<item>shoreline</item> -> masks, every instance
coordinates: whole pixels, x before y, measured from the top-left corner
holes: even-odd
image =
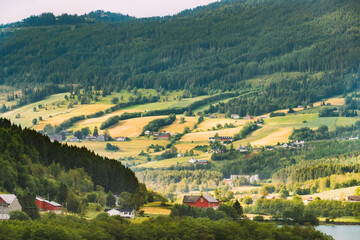
[[[360,222],[336,222],[334,221],[335,222],[330,221],[332,222],[328,221],[330,222],[323,221],[319,221],[319,225],[325,225],[329,226],[334,225],[360,225]]]

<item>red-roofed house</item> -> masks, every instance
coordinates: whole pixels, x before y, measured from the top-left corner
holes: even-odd
[[[168,140],[171,136],[172,135],[168,132],[164,133],[159,133],[158,138],[158,140]]]
[[[217,209],[219,206],[219,201],[213,197],[208,195],[202,195],[200,196],[184,196],[183,203],[184,204],[189,205],[194,207],[207,208],[212,208]]]
[[[41,212],[42,211],[53,212],[59,214],[61,214],[62,206],[59,204],[55,202],[51,201],[49,201],[40,197],[36,197],[36,202]]]

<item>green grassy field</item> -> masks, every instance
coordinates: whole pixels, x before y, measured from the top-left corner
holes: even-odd
[[[179,158],[174,158],[156,161],[153,161],[142,164],[137,166],[139,168],[167,168],[172,166],[179,165],[189,164],[189,161],[190,157],[181,157]],[[203,159],[208,158],[207,156],[193,156],[198,159]]]
[[[56,104],[59,101],[63,100],[66,94],[67,93],[63,93],[50,96],[41,101],[29,104],[11,111],[1,114],[0,113],[0,117],[4,117],[10,119],[14,123],[22,125],[24,127],[29,127],[33,126],[32,121],[35,118],[39,118],[40,116],[45,119],[56,116],[61,114],[68,113],[75,110],[77,108],[69,109],[65,107],[57,107]],[[48,110],[42,109],[38,109],[38,105],[48,106]],[[15,117],[20,113],[20,119]],[[34,107],[38,110],[35,113]]]
[[[147,215],[151,216],[164,215],[169,215],[171,211],[172,205],[173,204],[166,203],[166,206],[162,206],[161,203],[162,202],[157,201],[156,202],[148,203],[143,206],[140,210],[140,211],[143,210],[146,216]]]

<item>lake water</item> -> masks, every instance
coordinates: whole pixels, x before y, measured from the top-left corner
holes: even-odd
[[[326,225],[320,225],[315,227],[315,229],[320,231],[326,234],[331,236],[336,240],[360,240],[360,225],[330,225],[332,226]]]

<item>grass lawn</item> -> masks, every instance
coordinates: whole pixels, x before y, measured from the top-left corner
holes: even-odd
[[[180,141],[183,142],[192,142],[192,141],[196,142],[201,141],[199,142],[209,141],[209,137],[214,137],[217,132],[219,135],[220,136],[232,136],[240,131],[242,127],[237,127],[235,128],[231,128],[223,129],[212,131],[194,132],[187,134],[182,137]]]
[[[325,219],[329,219],[330,221],[334,220],[334,222],[338,222],[355,223],[360,223],[360,217],[346,216],[342,216],[344,217],[340,217],[335,219],[331,219],[324,217],[318,217],[319,221],[324,222],[327,220]]]
[[[103,156],[114,159],[117,159],[125,157],[137,157],[139,153],[143,150],[145,151],[147,147],[151,145],[152,144],[156,145],[157,144],[164,146],[169,142],[165,140],[156,140],[138,139],[134,139],[134,140],[126,142],[109,142],[113,145],[115,145],[119,147],[121,149],[117,152],[110,152],[105,150],[105,149],[107,142],[90,142],[84,141],[80,143],[69,143],[67,144],[75,145],[79,147],[83,147],[84,146],[93,151],[101,156]]]
[[[24,127],[33,127],[32,120],[35,118],[39,118],[40,116],[44,119],[47,119],[53,116],[66,113],[73,109],[68,109],[64,107],[59,108],[54,104],[59,101],[64,99],[64,97],[69,93],[62,93],[60,94],[56,94],[48,97],[41,101],[35,102],[2,114],[0,114],[0,117],[9,118],[14,124],[19,124]],[[34,107],[38,108],[38,105],[42,105],[46,106],[47,104],[49,110],[41,109],[34,112]],[[15,117],[20,113],[20,119]]]
[[[171,125],[167,126],[161,128],[160,131],[168,131],[172,134],[176,132],[181,133],[183,132],[185,127],[192,129],[195,124],[197,123],[198,119],[197,117],[185,117],[181,115],[177,115],[176,118],[176,119]],[[183,117],[185,118],[185,122],[181,124],[180,123],[180,118]]]
[[[172,205],[173,204],[166,203],[166,206],[162,206],[161,204],[162,203],[158,201],[156,202],[148,203],[143,206],[140,210],[141,211],[142,209],[145,213],[145,215],[169,215],[171,211]]]
[[[177,165],[189,164],[189,161],[190,157],[182,157],[180,158],[174,158],[162,160],[147,162],[143,164],[137,166],[135,167],[143,168],[141,167],[148,168],[165,168]],[[198,156],[195,158],[199,158]]]
[[[318,197],[321,199],[343,198],[345,198],[350,195],[353,195],[355,191],[355,189],[359,187],[360,186],[355,186],[353,187],[344,188],[333,190],[325,191],[320,193],[316,193],[311,195],[306,195],[306,197],[311,197],[315,198]]]

